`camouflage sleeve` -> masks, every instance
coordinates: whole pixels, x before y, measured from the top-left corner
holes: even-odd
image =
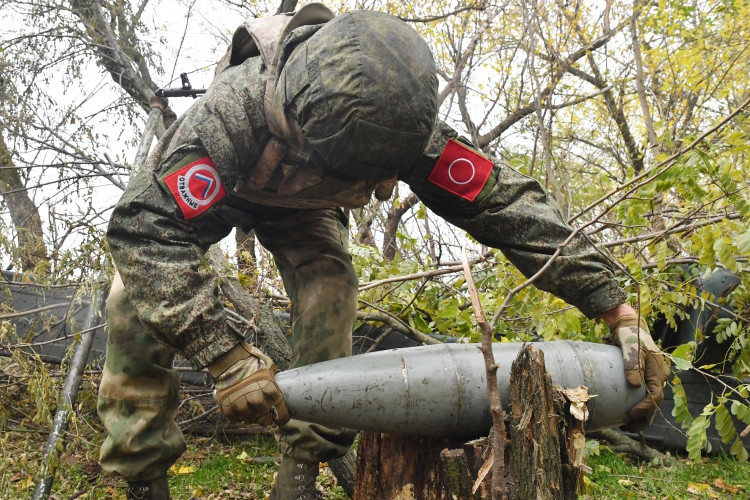
[[[195,367],[204,367],[243,339],[227,324],[218,294],[218,278],[204,257],[208,247],[228,234],[232,228],[219,214],[227,190],[225,174],[218,175],[216,168],[206,163],[207,154],[196,147],[182,147],[157,164],[151,160],[135,177],[114,210],[108,228],[107,237],[111,252],[130,299],[142,323],[151,334],[188,358]],[[177,195],[182,188],[187,194],[181,198]]]
[[[549,198],[539,183],[507,166],[488,160],[469,148],[470,144],[461,138],[447,125],[439,122],[424,154],[410,171],[401,177],[430,209],[451,223],[465,230],[483,244],[500,250],[527,278],[538,271],[561,244],[570,236],[572,229],[566,224],[556,203]],[[589,318],[596,317],[625,301],[625,295],[615,278],[610,262],[584,234],[578,234],[565,248],[563,252],[534,284],[539,288],[552,293],[578,308]]]

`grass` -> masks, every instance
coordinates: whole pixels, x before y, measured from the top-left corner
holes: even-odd
[[[711,456],[696,463],[678,457],[670,467],[639,462],[626,455],[610,452],[603,445],[599,455],[591,456],[587,462],[592,471],[586,475],[584,499],[750,499],[750,463],[737,461],[728,456]],[[169,472],[170,488],[174,499],[228,500],[233,499],[265,499],[273,481],[279,457],[273,437],[265,433],[229,440],[219,437],[188,437],[188,450]],[[98,442],[79,439],[72,440],[61,457],[60,466],[53,489],[53,499],[103,499],[124,500],[123,483],[103,473],[96,463]],[[0,499],[23,500],[31,497],[44,438],[40,432],[3,432],[0,441],[2,477]],[[324,466],[318,479],[318,486],[327,500],[343,500],[347,497],[328,468]]]
[[[170,487],[175,498],[234,499],[265,499],[273,482],[279,458],[274,440],[271,436],[257,435],[244,440],[239,440],[232,443],[220,443],[213,439],[202,439],[195,443],[190,443],[188,451],[170,472]],[[336,479],[328,468],[324,465],[318,479],[318,487],[324,492],[324,498],[332,500],[348,498],[336,483]]]
[[[589,458],[587,464],[593,471],[585,476],[585,492],[582,499],[687,499],[691,498],[746,499],[750,498],[750,463],[738,461],[725,455],[716,455],[704,458],[698,463],[678,457],[671,466],[664,466],[635,461],[624,455],[605,450]]]
[[[585,499],[611,498],[616,499],[642,498],[653,499],[750,499],[750,463],[716,455],[694,462],[678,457],[670,467],[639,462],[626,455],[610,452],[605,446],[593,447],[594,454],[587,460],[592,472],[585,475]],[[207,426],[211,437],[187,435],[188,450],[169,472],[172,496],[176,499],[265,499],[273,482],[279,457],[274,438],[269,434],[255,434],[239,437],[228,437],[217,427]],[[36,394],[25,384],[31,377],[10,375],[10,367],[0,365],[4,368],[0,382],[0,500],[23,500],[31,497],[39,472],[39,466],[49,430],[50,412],[40,415],[44,400],[55,401],[54,392]],[[98,450],[103,438],[103,432],[95,412],[96,381],[87,378],[79,396],[78,415],[71,423],[60,457],[51,500],[98,499],[125,500],[123,481],[103,473],[97,462]],[[317,484],[327,500],[347,499],[329,468],[323,466]],[[207,406],[196,398],[183,407],[182,420],[201,414]]]
[[[258,434],[241,439],[226,440],[219,437],[205,438],[188,437],[188,450],[168,473],[171,493],[174,499],[203,499],[207,500],[232,499],[266,499],[273,482],[279,457],[272,435]],[[124,500],[124,482],[102,472],[96,461],[98,444],[75,440],[64,448],[53,488],[52,499],[101,499]],[[35,484],[44,441],[40,432],[28,437],[19,432],[3,432],[0,438],[0,467],[2,471],[0,482],[0,498],[4,500],[21,500],[31,498]],[[337,484],[334,476],[324,463],[317,483],[327,500],[335,500],[348,498]]]

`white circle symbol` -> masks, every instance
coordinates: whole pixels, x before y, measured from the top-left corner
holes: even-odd
[[[452,182],[458,185],[463,185],[467,184],[472,181],[475,176],[476,172],[475,166],[473,164],[470,160],[464,158],[460,158],[453,161],[448,168],[448,176]],[[472,170],[471,176],[467,180],[463,181],[459,181],[454,178],[452,174],[452,169],[458,162],[464,162],[468,163]]]
[[[183,177],[184,177],[184,189],[179,190],[184,198],[188,198],[194,203],[199,206],[203,206],[209,204],[213,200],[220,190],[221,186],[221,181],[218,172],[211,165],[205,164],[199,164],[190,168]],[[197,198],[190,190],[190,181],[194,175],[201,171],[208,172],[212,178],[210,179],[205,179],[213,182],[207,187],[211,191],[206,194],[205,198],[201,199]]]

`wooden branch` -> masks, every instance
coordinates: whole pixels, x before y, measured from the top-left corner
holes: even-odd
[[[275,13],[276,15],[284,13],[294,12],[297,6],[298,0],[282,0],[276,12]]]
[[[375,312],[357,312],[357,319],[363,321],[377,321],[386,324],[391,328],[422,344],[440,344],[441,342],[421,332],[412,328],[408,325],[398,318],[382,311]]]
[[[619,131],[625,145],[631,164],[637,174],[643,170],[643,155],[633,137],[622,107],[616,103],[611,91],[612,84],[608,85],[603,78],[594,58],[593,52],[589,52],[586,56],[594,76],[590,75],[572,66],[567,67],[568,72],[586,81],[597,88],[602,89],[604,101]],[[572,16],[565,14],[581,41],[585,41],[585,35],[576,21]],[[607,2],[603,15],[603,24],[605,32],[609,31],[609,14],[611,7],[611,2]],[[561,11],[565,12],[565,7],[562,0],[556,0]]]
[[[44,241],[44,232],[39,211],[27,190],[19,170],[15,168],[0,170],[0,195],[3,199],[10,215],[12,223],[15,229],[22,270],[29,271],[48,259],[46,247]],[[13,167],[10,150],[8,149],[1,133],[0,134],[0,164],[6,164]],[[3,129],[0,125],[0,133]]]
[[[604,429],[591,433],[590,436],[596,439],[604,439],[615,446],[610,447],[613,451],[629,453],[645,460],[660,460],[663,464],[667,465],[671,463],[672,459],[666,455],[641,443],[611,429]]]
[[[144,55],[133,43],[133,34],[141,13],[141,6],[135,17],[127,19],[118,18],[121,38],[113,31],[112,24],[108,22],[99,0],[92,1],[72,0],[70,8],[71,12],[78,18],[83,26],[83,38],[99,57],[99,63],[119,86],[138,103],[144,111],[150,112],[149,99],[154,96],[156,86],[150,76]],[[165,126],[170,126],[176,118],[175,112],[169,106],[162,112]]]
[[[632,47],[636,72],[635,77],[636,89],[645,127],[646,127],[649,145],[649,149],[657,147],[657,139],[653,121],[647,99],[645,89],[645,79],[637,29],[637,20],[642,11],[642,1],[636,0],[633,6],[633,13],[630,19],[631,45]]]
[[[419,203],[419,199],[416,194],[412,192],[405,198],[394,203],[390,208],[387,213],[385,224],[382,253],[383,257],[386,261],[392,261],[395,257],[397,249],[396,246],[396,235],[398,228],[400,222],[406,212]]]
[[[435,269],[428,271],[387,278],[364,283],[360,285],[358,291],[362,291],[377,287],[386,284],[398,282],[409,281],[424,278],[430,278],[442,275],[461,271],[462,267],[461,265],[455,265],[440,269]]]
[[[494,9],[488,13],[487,18],[483,21],[470,41],[466,49],[456,62],[452,78],[447,83],[443,90],[439,93],[437,102],[439,107],[460,81],[461,73],[470,57],[472,56],[477,45],[485,32],[491,24],[491,22],[498,13],[498,9]]]
[[[483,2],[478,5],[468,5],[444,14],[437,15],[420,18],[412,18],[400,17],[398,18],[405,22],[420,23],[428,23],[444,19],[464,12],[473,10],[478,11],[482,11],[486,9],[486,2]]]
[[[358,289],[360,292],[386,284],[407,281],[422,279],[427,279],[446,274],[462,271],[463,267],[462,263],[450,262],[446,262],[439,265],[446,266],[441,269],[435,269],[418,273],[409,274],[367,282],[361,283]],[[491,257],[494,253],[487,251],[481,257],[471,261],[472,265],[485,261]]]
[[[561,78],[572,64],[588,53],[604,46],[617,32],[617,29],[603,35],[596,40],[585,46],[570,54],[563,60],[559,62],[550,82],[540,94],[540,99],[546,99],[552,92]],[[487,133],[480,136],[477,142],[477,146],[481,148],[485,147],[492,141],[498,138],[509,128],[522,119],[536,111],[537,106],[534,103],[526,106],[519,108],[513,112]]]
[[[645,233],[637,236],[605,242],[600,244],[600,246],[607,248],[659,238],[668,235],[689,232],[704,226],[711,225],[724,220],[733,220],[743,218],[738,211],[732,213],[714,217],[698,222],[684,226],[677,226],[663,230],[649,233]]]
[[[494,461],[492,468],[492,481],[491,492],[493,500],[505,498],[505,466],[504,462],[505,450],[505,414],[501,403],[497,380],[497,374],[498,366],[495,362],[492,346],[493,334],[484,314],[473,278],[465,249],[462,247],[462,258],[464,274],[476,317],[477,323],[480,328],[482,341],[480,349],[483,354],[487,378],[487,390],[491,413],[493,420],[493,435],[492,446]]]
[[[270,308],[263,308],[259,306],[254,298],[235,278],[224,271],[230,266],[223,253],[217,245],[213,245],[209,250],[206,255],[213,268],[220,276],[219,284],[222,293],[232,304],[238,314],[229,314],[243,322],[248,322],[247,318],[253,318],[253,330],[256,334],[255,343],[261,350],[271,357],[282,370],[288,368],[292,357],[292,350],[274,319]]]
[[[586,207],[573,217],[569,218],[567,222],[570,223],[593,209],[612,196],[628,188],[628,191],[614,202],[593,220],[587,223],[585,227],[594,223],[600,219],[615,206],[640,187],[647,184],[671,168],[676,160],[685,153],[693,149],[707,137],[720,129],[746,108],[750,103],[750,96],[745,101],[736,108],[733,112],[710,128],[688,145],[653,167],[616,188],[607,193]]]

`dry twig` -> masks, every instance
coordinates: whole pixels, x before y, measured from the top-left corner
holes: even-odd
[[[471,298],[477,322],[482,334],[482,340],[480,349],[483,353],[487,377],[487,389],[494,428],[494,433],[492,441],[492,446],[494,461],[492,467],[492,482],[491,491],[493,500],[504,499],[505,495],[504,487],[505,473],[504,455],[505,443],[505,413],[502,407],[497,382],[497,372],[498,366],[495,362],[492,346],[492,329],[487,321],[482,308],[466,254],[465,247],[462,251],[463,267],[467,285]]]

